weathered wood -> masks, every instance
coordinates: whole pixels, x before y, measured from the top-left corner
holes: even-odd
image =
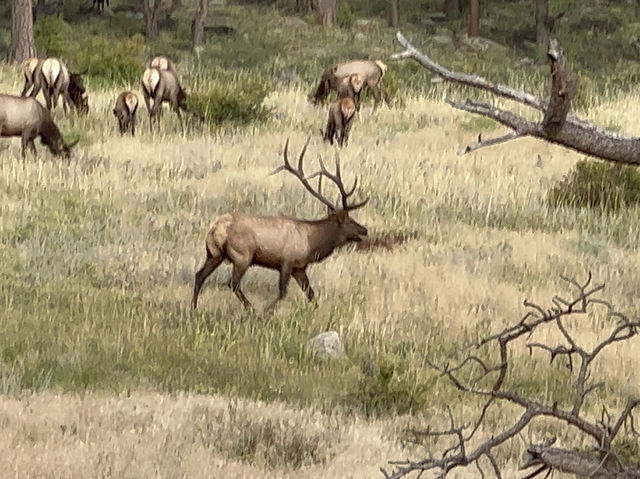
[[[569,114],[571,100],[577,88],[577,83],[571,73],[570,67],[563,50],[555,40],[551,40],[548,55],[551,65],[552,87],[550,100],[545,102],[531,93],[493,82],[476,75],[470,75],[449,70],[442,66],[414,47],[399,31],[396,37],[405,50],[390,57],[395,60],[410,58],[447,81],[461,84],[487,91],[495,95],[526,105],[544,113],[544,120],[538,123],[528,120],[509,111],[483,103],[470,100],[464,102],[448,101],[455,108],[489,117],[514,130],[514,138],[525,136],[532,136],[567,147],[579,152],[605,160],[625,164],[640,165],[640,138],[628,136],[605,130]],[[466,150],[473,151],[490,144],[502,143],[488,140],[486,145],[475,145]]]

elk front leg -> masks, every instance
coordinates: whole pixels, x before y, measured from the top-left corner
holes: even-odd
[[[222,255],[220,251],[210,252],[207,247],[207,254],[205,262],[201,269],[196,272],[195,277],[194,287],[192,301],[192,309],[197,309],[197,302],[200,290],[204,282],[223,261]]]
[[[292,275],[301,289],[306,295],[310,302],[314,302],[315,294],[313,290],[310,285],[309,279],[307,275],[305,270],[293,270]]]
[[[279,285],[279,294],[277,298],[266,308],[265,312],[271,312],[275,307],[277,303],[286,297],[288,284],[292,274],[292,268],[288,265],[283,265],[280,270]]]

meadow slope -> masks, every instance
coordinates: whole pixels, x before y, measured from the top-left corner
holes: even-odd
[[[277,274],[259,269],[248,270],[242,288],[258,309],[256,316],[245,312],[226,286],[230,267],[220,267],[203,288],[198,313],[188,310],[194,272],[204,260],[204,235],[213,218],[228,211],[319,217],[323,211],[291,176],[268,174],[281,163],[286,137],[296,154],[311,134],[307,171],[320,155],[329,163],[337,151],[320,140],[326,114],[307,102],[308,90],[294,87],[273,92],[266,101],[276,110],[267,124],[231,132],[209,133],[191,121],[183,138],[171,113],[163,115],[163,134],[149,135],[145,108],[139,111],[139,136],[119,137],[111,109],[118,90],[91,93],[89,117],[72,120],[55,113],[64,133],[81,137],[70,162],[53,158],[38,144],[39,158],[20,159],[19,140],[2,140],[0,154],[0,326],[0,425],[2,429],[0,468],[20,477],[208,477],[222,473],[227,477],[374,477],[385,460],[421,452],[399,443],[405,425],[426,426],[450,403],[464,417],[475,403],[453,391],[425,366],[425,359],[443,360],[458,353],[458,344],[502,327],[522,317],[524,297],[546,304],[554,294],[569,291],[560,275],[583,279],[590,270],[596,281],[606,283],[605,297],[630,316],[638,315],[640,210],[632,209],[610,214],[549,208],[545,201],[549,186],[561,179],[582,156],[529,138],[459,156],[458,151],[477,137],[503,133],[497,126],[450,109],[438,91],[433,97],[406,97],[402,107],[373,111],[366,105],[352,130],[351,145],[339,152],[346,178],[360,177],[360,194],[372,200],[354,216],[376,236],[407,232],[412,238],[390,250],[356,251],[346,247],[309,271],[319,299],[319,308],[311,309],[294,283],[272,317],[258,313],[277,293]],[[616,411],[627,396],[639,393],[637,339],[610,349],[593,373],[608,384],[587,407],[597,415],[603,402]],[[543,354],[531,356],[524,347],[513,358],[523,367],[510,381],[537,397],[566,402],[569,370],[554,363],[550,372]],[[588,119],[635,135],[640,131],[639,97],[630,93],[579,113]],[[348,359],[317,365],[303,347],[309,336],[334,328],[344,338]],[[597,313],[573,325],[581,340],[592,343],[607,325]],[[553,433],[567,445],[580,440],[544,422],[530,429],[527,439],[540,440]],[[0,76],[1,91],[20,91],[19,72],[3,66]],[[517,442],[501,451],[500,464],[516,465],[523,447]],[[510,421],[515,410],[492,415],[486,435]],[[285,437],[297,431],[306,450],[295,453]],[[287,451],[273,459],[258,446],[262,442]],[[254,437],[237,436],[237,423]],[[144,444],[141,454],[131,452],[133,444]],[[390,383],[380,372],[392,368]],[[276,432],[264,430],[265,417]],[[546,331],[538,339],[554,340]]]

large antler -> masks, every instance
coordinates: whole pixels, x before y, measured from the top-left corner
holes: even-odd
[[[303,158],[310,141],[310,136],[306,142],[299,156],[297,168],[293,168],[289,162],[288,157],[288,149],[289,139],[286,140],[284,151],[284,165],[279,167],[271,173],[272,175],[284,170],[293,174],[313,196],[319,200],[333,211],[336,211],[336,206],[328,199],[321,194],[321,185],[320,181],[318,191],[311,186],[308,180],[317,176],[325,176],[335,183],[339,190],[341,195],[343,209],[347,211],[356,209],[366,204],[369,198],[352,206],[348,204],[348,199],[355,191],[357,184],[357,177],[355,180],[352,188],[347,192],[344,187],[340,170],[339,159],[336,160],[336,173],[332,174],[326,168],[320,158],[321,171],[315,173],[306,178],[303,169]]]
[[[341,197],[342,206],[345,211],[349,211],[354,210],[363,206],[368,202],[369,198],[355,204],[349,205],[348,202],[349,197],[353,195],[357,186],[358,178],[355,178],[352,188],[347,192],[342,181],[339,156],[336,156],[336,169],[335,174],[330,173],[326,168],[321,158],[320,159],[320,163],[321,171],[315,173],[308,178],[312,178],[318,176],[324,176],[336,184],[339,190]]]

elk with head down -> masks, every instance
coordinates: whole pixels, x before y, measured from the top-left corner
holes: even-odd
[[[36,151],[34,140],[39,135],[42,143],[54,154],[69,158],[71,149],[77,142],[66,144],[62,138],[59,130],[53,121],[50,114],[35,98],[0,94],[0,136],[5,137],[20,136],[22,141],[22,156],[25,157],[27,148],[36,156]]]
[[[87,72],[77,73],[70,73],[66,65],[60,59],[54,58],[48,58],[37,64],[33,74],[33,89],[29,96],[35,98],[42,89],[48,111],[57,106],[58,98],[62,95],[64,112],[68,112],[67,107],[72,109],[76,108],[81,112],[88,109],[88,104],[83,96],[85,90],[82,75]],[[70,89],[74,92],[76,104],[70,93]]]
[[[153,123],[158,117],[161,111],[162,102],[169,102],[172,108],[177,115],[180,123],[182,133],[184,134],[184,128],[180,109],[186,109],[186,94],[179,82],[176,75],[169,70],[160,70],[156,68],[148,68],[143,72],[142,83],[142,87],[143,95],[149,114],[150,131],[154,131],[152,127]],[[153,105],[150,104],[153,99]]]
[[[342,148],[348,141],[350,131],[355,117],[356,109],[356,105],[353,99],[349,97],[344,97],[337,100],[330,105],[328,119],[326,129],[324,135],[324,140],[329,142],[333,145],[335,136],[338,143]]]
[[[128,132],[130,132],[132,136],[135,136],[135,130],[136,116],[138,105],[138,98],[136,94],[130,91],[124,91],[117,97],[113,113],[118,121],[120,134],[123,135]]]
[[[324,71],[312,101],[316,104],[323,104],[331,90],[336,90],[344,78],[354,74],[358,74],[363,82],[373,93],[375,102],[374,109],[383,98],[387,104],[391,103],[388,94],[381,84],[382,79],[387,69],[387,65],[378,60],[354,60],[336,64]]]
[[[33,88],[35,80],[34,79],[34,74],[35,72],[44,60],[36,57],[32,57],[27,59],[23,61],[21,65],[23,72],[25,83],[22,91],[20,96],[26,96],[29,90]]]
[[[278,302],[285,297],[289,281],[293,277],[309,300],[313,301],[315,295],[310,285],[306,270],[309,265],[324,260],[337,248],[349,242],[360,241],[367,235],[367,229],[349,216],[351,212],[365,205],[369,199],[353,204],[348,203],[356,188],[357,178],[349,192],[344,188],[338,159],[335,173],[330,173],[320,161],[321,170],[306,178],[303,168],[303,157],[308,145],[308,139],[299,157],[297,169],[292,167],[288,159],[288,139],[284,148],[284,165],[276,169],[272,174],[282,171],[292,173],[303,185],[310,194],[324,204],[329,210],[327,217],[313,221],[284,216],[258,216],[234,213],[222,215],[213,222],[206,236],[206,261],[196,274],[192,302],[192,307],[196,309],[199,292],[205,280],[225,259],[231,261],[233,269],[229,286],[245,307],[250,308],[251,304],[240,288],[242,278],[249,267],[256,265],[279,271],[279,296],[268,306],[267,311],[272,310]],[[337,207],[321,193],[321,181],[324,176],[337,186],[341,196],[342,208]],[[317,190],[312,187],[308,180],[319,175],[319,185]]]
[[[355,73],[346,77],[342,78],[337,87],[338,99],[345,98],[350,98],[354,101],[357,111],[359,111],[360,105],[360,94],[364,84],[362,79],[359,74]]]
[[[170,71],[177,76],[177,72],[176,67],[174,62],[166,56],[162,55],[154,57],[151,61],[149,65],[150,68],[156,68],[159,70],[166,70]]]

